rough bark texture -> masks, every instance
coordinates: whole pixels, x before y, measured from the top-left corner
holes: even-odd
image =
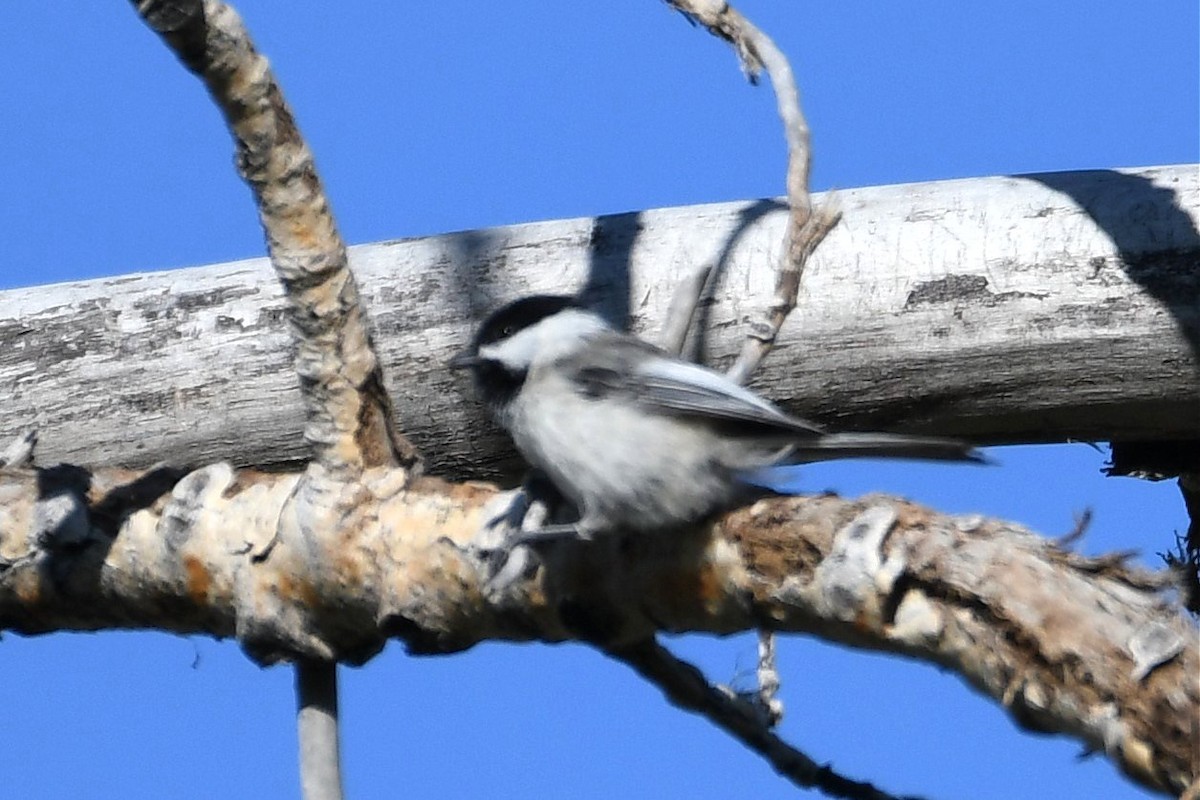
[[[287,316],[298,346],[293,366],[306,418],[303,440],[330,480],[354,480],[363,467],[419,464],[414,447],[398,434],[390,399],[384,390],[380,365],[371,344],[367,319],[342,241],[308,147],[267,62],[255,48],[237,13],[225,3],[194,0],[144,0],[135,3],[145,20],[207,88],[234,136],[238,173],[252,190],[265,236],[271,266],[285,292]]]
[[[1200,439],[1200,176],[1195,165],[979,179],[840,191],[844,218],[809,263],[799,306],[753,385],[791,410],[837,427],[909,430],[968,436],[982,442],[1128,439]],[[267,467],[306,458],[302,414],[280,288],[264,259],[202,268],[0,292],[0,384],[9,387],[0,438],[37,423],[42,461],[143,466],[165,460],[198,464],[221,459]],[[657,331],[677,281],[703,263],[713,263],[723,278],[711,304],[700,309],[714,363],[724,366],[742,345],[743,321],[769,296],[787,209],[771,200],[549,222],[352,248],[350,257],[375,328],[390,390],[405,430],[430,459],[430,471],[455,478],[508,474],[515,463],[504,440],[485,425],[464,381],[442,367],[483,312],[518,294],[586,285],[639,330]]]
[[[1113,559],[1089,559],[1065,551],[1018,526],[986,519],[946,516],[897,499],[875,496],[852,502],[831,496],[763,500],[688,536],[604,539],[591,544],[565,542],[546,551],[541,565],[503,585],[492,583],[487,547],[497,533],[486,524],[502,513],[512,497],[485,485],[422,479],[407,488],[402,470],[367,470],[356,511],[315,539],[301,531],[292,494],[299,477],[238,472],[220,463],[187,475],[60,469],[0,472],[0,627],[28,633],[113,628],[150,628],[236,637],[256,659],[314,658],[362,663],[394,636],[415,653],[453,653],[486,639],[587,640],[609,649],[634,645],[661,631],[729,632],[759,627],[814,634],[854,646],[899,653],[940,664],[1004,705],[1023,727],[1067,733],[1108,754],[1136,781],[1177,794],[1198,775],[1200,687],[1196,631],[1158,577],[1142,574]]]
[[[313,459],[289,491],[286,511],[294,522],[292,541],[304,554],[319,555],[330,531],[340,531],[343,520],[354,516],[364,496],[358,485],[364,469],[403,467],[410,478],[421,466],[416,450],[399,432],[354,275],[311,155],[267,60],[257,50],[236,11],[218,0],[141,0],[134,4],[145,20],[208,89],[234,137],[238,172],[252,191],[265,236],[271,266],[285,291],[287,316],[296,344],[295,368],[306,422],[303,438]],[[298,731],[302,796],[307,800],[339,800],[343,797],[338,722],[336,661],[325,656],[297,658]],[[269,542],[260,557],[267,558],[273,545]]]

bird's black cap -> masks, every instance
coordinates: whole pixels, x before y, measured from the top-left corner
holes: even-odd
[[[566,309],[582,307],[575,297],[563,295],[534,295],[517,300],[496,310],[482,324],[473,341],[471,350],[477,352],[480,347],[505,339],[520,331],[530,327],[545,319]]]
[[[447,365],[452,369],[472,368],[479,365],[478,353],[481,347],[503,340],[526,328],[531,327],[546,318],[566,309],[583,307],[574,296],[563,295],[534,295],[519,299],[501,307],[490,314],[481,325],[468,347],[451,358]]]

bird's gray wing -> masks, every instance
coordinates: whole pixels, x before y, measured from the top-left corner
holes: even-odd
[[[893,457],[900,458],[987,462],[986,458],[961,441],[943,438],[876,433],[827,433],[814,424],[788,415],[762,398],[713,371],[680,360],[640,340],[622,334],[606,333],[605,340],[558,363],[581,393],[595,397],[623,397],[651,413],[730,423],[750,438],[788,437],[788,447],[760,458],[756,454],[742,467],[749,468],[782,462],[799,463],[840,458]]]
[[[633,337],[617,334],[591,348],[572,365],[575,379],[583,392],[592,396],[621,395],[635,401],[650,412],[746,424],[757,434],[817,435],[824,432],[818,426],[790,416],[765,400],[721,375],[703,367],[680,360]]]

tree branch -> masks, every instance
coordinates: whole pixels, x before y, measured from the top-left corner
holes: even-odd
[[[285,510],[299,477],[236,471],[217,463],[151,492],[153,474],[61,469],[0,471],[0,625],[24,633],[135,627],[235,637],[259,661],[302,656],[362,664],[394,636],[415,653],[452,653],[484,640],[582,640],[620,649],[664,631],[730,632],[765,627],[918,658],[956,672],[1027,728],[1065,733],[1112,758],[1130,777],[1152,788],[1177,794],[1195,778],[1200,690],[1196,629],[1164,587],[1170,579],[1137,571],[1118,558],[1091,559],[1065,551],[1018,526],[998,520],[943,515],[904,501],[874,495],[854,502],[830,496],[774,498],[727,515],[709,528],[674,537],[616,537],[588,544],[562,543],[544,551],[541,568],[512,582],[499,596],[487,591],[489,525],[513,499],[483,484],[450,484],[426,477],[407,486],[401,471],[371,470],[364,473],[362,502],[312,555]]]
[[[340,751],[337,670],[336,662],[313,660],[300,660],[295,664],[301,784],[303,798],[307,800],[341,800],[343,796]]]
[[[765,69],[773,85],[788,147],[786,185],[789,214],[777,271],[773,302],[761,317],[753,322],[740,355],[727,372],[737,383],[745,383],[770,351],[784,322],[795,307],[801,278],[808,259],[841,218],[831,199],[814,216],[809,187],[811,156],[809,128],[800,106],[799,93],[790,64],[771,38],[723,0],[667,0],[670,4],[690,19],[703,25],[713,34],[730,42],[737,52],[744,72],[755,83],[760,69]]]
[[[353,278],[308,152],[265,64],[226,5],[179,1],[136,3],[190,69],[201,75],[226,115],[239,147],[239,169],[255,191],[273,262],[286,289],[287,313],[297,335],[307,442],[317,458],[303,476],[237,472],[221,462],[189,473],[161,467],[142,474],[66,467],[0,471],[0,625],[25,632],[138,626],[235,636],[259,660],[297,659],[302,753],[324,752],[325,764],[304,763],[304,787],[337,787],[335,693],[330,695],[336,659],[359,664],[395,635],[416,652],[450,652],[489,638],[592,641],[648,672],[687,672],[646,643],[656,630],[768,628],[811,631],[838,641],[924,658],[954,670],[1005,706],[1027,728],[1067,732],[1108,753],[1127,773],[1150,787],[1177,792],[1196,779],[1197,654],[1187,646],[1197,632],[1161,590],[1166,581],[1129,569],[1119,558],[1083,559],[998,521],[954,519],[886,497],[855,504],[828,497],[762,502],[689,537],[565,544],[546,552],[543,568],[495,593],[487,591],[489,522],[509,498],[488,487],[412,479],[419,464],[415,448],[398,435]],[[791,75],[771,68],[773,45],[725,22],[744,60],[770,69],[790,136],[785,256],[772,309],[733,369],[749,373],[771,344],[795,301],[804,262],[824,233],[807,197],[808,141]],[[1196,361],[1195,324],[1163,282],[1148,281],[1136,254],[1095,206],[1076,204],[1114,243],[1122,270],[1183,325],[1171,345]],[[988,291],[988,265],[982,285],[955,273],[907,287],[903,307],[946,304],[961,323],[965,300],[988,306],[1023,298],[1021,291]],[[1170,200],[1177,239],[1150,239],[1172,260],[1196,244],[1194,214]],[[744,218],[720,245],[723,259],[745,231]],[[19,447],[4,458],[17,468],[29,457]],[[973,325],[964,324],[962,340],[977,347]],[[693,2],[701,10],[727,5]]]
[[[640,676],[662,689],[670,702],[677,707],[702,715],[732,735],[753,751],[763,756],[778,773],[802,788],[815,788],[829,796],[854,800],[899,800],[867,783],[854,781],[839,774],[827,765],[822,766],[772,732],[753,706],[710,685],[700,670],[674,656],[653,638],[627,647],[608,649],[607,654],[634,669]]]
[[[238,14],[229,6],[216,0],[140,0],[134,3],[145,21],[204,83],[223,114],[236,143],[238,172],[252,190],[266,238],[270,262],[284,288],[290,324],[297,348],[294,364],[304,403],[304,437],[313,458],[287,496],[274,532],[255,557],[266,562],[281,539],[288,537],[311,557],[320,558],[319,546],[334,543],[342,520],[357,505],[363,469],[403,467],[407,479],[421,467],[417,451],[398,431],[354,276],[310,152],[265,58],[258,53]],[[342,797],[338,727],[336,662],[303,656],[296,663],[301,786],[306,800],[338,800]]]
[[[419,466],[419,454],[396,429],[393,410],[372,345],[365,311],[313,159],[265,57],[257,52],[239,16],[228,4],[211,0],[134,0],[139,13],[190,70],[203,80],[236,141],[238,172],[253,191],[273,268],[285,289],[288,317],[298,348],[293,365],[301,383],[305,414],[304,440],[313,450],[313,456],[337,479],[354,480],[363,468],[385,465]]]
[[[677,284],[666,312],[665,323],[658,339],[659,345],[668,352],[683,357],[686,343],[705,289],[713,271],[711,265],[705,264],[696,269]]]
[[[733,42],[745,71],[754,83],[759,65],[766,69],[772,80],[788,146],[787,195],[789,212],[776,277],[774,302],[761,319],[751,324],[742,352],[726,372],[733,381],[744,385],[770,351],[784,322],[795,307],[801,278],[809,256],[841,218],[830,203],[814,218],[809,186],[811,159],[809,128],[800,106],[798,89],[789,61],[771,39],[727,3],[707,0],[669,0],[690,19],[704,24],[713,34]],[[778,741],[770,731],[782,717],[782,704],[777,697],[779,682],[774,656],[775,651],[774,632],[760,629],[756,700],[763,713],[755,718],[760,729],[754,737],[738,736],[765,755],[779,770],[782,764],[770,755],[775,749],[764,744]],[[692,670],[669,669],[642,671],[669,695],[686,695]],[[816,784],[815,761],[789,747],[789,763],[804,765],[798,772],[785,772],[802,786]],[[837,796],[873,796],[876,790],[868,785],[857,784],[838,777],[836,790],[831,784],[820,787]],[[697,702],[689,707],[729,730],[721,704]],[[675,309],[678,293],[671,309],[691,320],[703,286],[695,289],[696,302]],[[673,337],[666,346],[681,352],[685,337],[668,328]],[[709,696],[720,696],[714,689]]]
[[[882,429],[959,436],[983,443],[1080,440],[1200,439],[1200,286],[1191,276],[1200,255],[1200,169],[1189,166],[977,179],[840,191],[845,218],[815,253],[804,279],[804,325],[785,325],[774,354],[755,375],[754,387],[792,412],[839,429]],[[280,288],[266,260],[0,292],[0,376],[10,388],[0,430],[6,441],[31,421],[39,427],[44,461],[142,467],[166,460],[198,464],[224,459],[277,469],[309,458]],[[633,246],[617,255],[638,303],[634,331],[660,331],[674,288],[700,264],[713,264],[724,276],[705,313],[708,363],[727,366],[741,348],[749,297],[773,291],[763,254],[776,252],[787,223],[787,210],[773,201],[643,211],[634,216],[556,221],[352,248],[351,255],[405,431],[424,453],[432,473],[460,479],[516,475],[518,464],[508,440],[484,421],[467,385],[441,366],[467,340],[481,313],[504,298],[488,296],[487,287],[520,286],[522,291],[561,291],[587,283],[589,271],[613,269],[614,255],[593,234],[597,226]],[[138,439],[130,441],[129,416],[138,418]],[[230,353],[236,353],[238,380],[229,377]]]

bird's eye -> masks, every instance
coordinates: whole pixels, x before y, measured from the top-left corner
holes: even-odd
[[[502,337],[507,337],[512,336],[515,332],[514,325],[505,325],[501,332]]]

